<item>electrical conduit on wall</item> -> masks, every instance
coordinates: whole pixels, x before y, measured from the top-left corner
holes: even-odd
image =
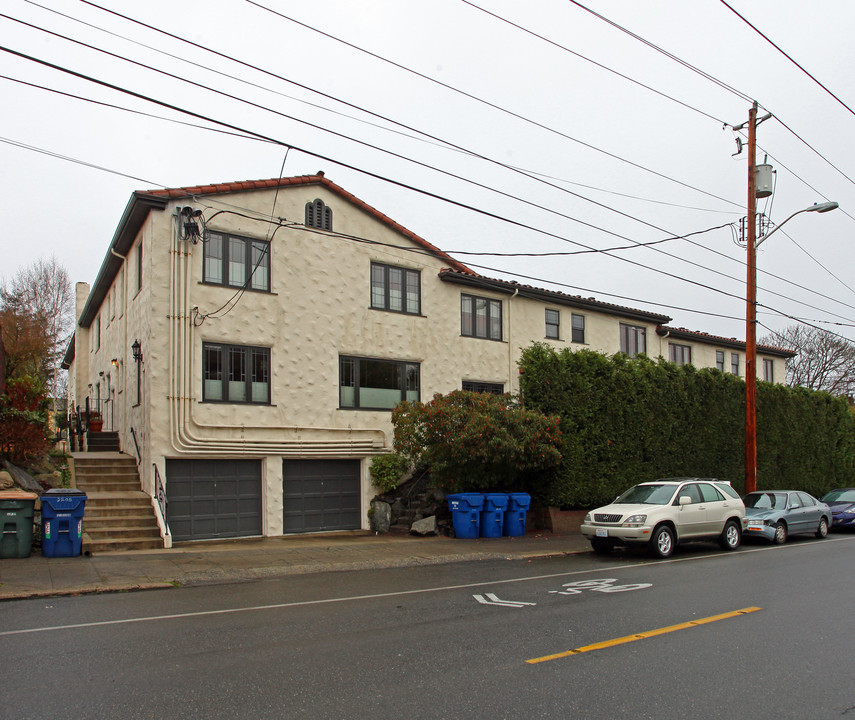
[[[193,416],[192,377],[196,364],[192,322],[188,310],[192,270],[191,261],[191,246],[185,246],[179,235],[177,223],[172,222],[172,247],[170,267],[171,286],[169,320],[171,326],[169,355],[170,419],[170,434],[172,447],[179,452],[187,452],[197,456],[219,456],[225,453],[258,456],[276,455],[298,457],[336,457],[373,454],[385,446],[385,433],[381,430],[354,430],[350,428],[253,425],[211,425],[198,422]],[[301,438],[272,440],[216,437],[213,432],[253,431],[257,430],[293,433],[328,434],[333,433],[340,436],[334,439],[305,440]],[[196,434],[195,430],[210,431],[205,435]]]

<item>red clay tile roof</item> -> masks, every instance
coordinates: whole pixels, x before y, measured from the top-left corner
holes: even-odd
[[[368,213],[417,244],[443,259],[459,272],[474,275],[473,271],[423,238],[417,235],[378,210],[326,178],[323,172],[319,172],[314,175],[299,176],[250,181],[243,181],[145,191],[141,194],[159,197],[176,198],[244,191],[248,191],[300,185],[321,185]]]
[[[676,328],[665,326],[661,326],[657,329],[657,333],[663,336],[668,335],[677,339],[684,339],[689,340],[694,339],[709,344],[716,344],[745,350],[747,342],[733,338],[727,338],[698,331],[693,331],[682,327]],[[797,355],[797,352],[784,348],[757,344],[757,349],[767,354],[772,354],[784,357],[793,357]]]

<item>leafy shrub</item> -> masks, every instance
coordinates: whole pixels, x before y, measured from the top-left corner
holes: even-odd
[[[455,492],[470,490],[532,490],[545,471],[559,464],[561,436],[558,417],[522,407],[511,395],[454,391],[445,395],[435,394],[430,403],[402,402],[392,411],[395,450],[416,463],[423,463],[430,467],[432,476],[443,489]]]
[[[382,493],[389,493],[397,488],[404,473],[409,469],[410,465],[409,461],[405,458],[396,454],[388,454],[374,456],[369,470],[374,486]]]
[[[0,454],[17,463],[42,455],[47,451],[47,412],[49,402],[41,382],[37,378],[26,376],[19,378],[10,378],[7,382],[7,394],[0,397]]]

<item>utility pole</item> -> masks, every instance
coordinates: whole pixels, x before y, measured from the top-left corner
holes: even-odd
[[[747,214],[747,287],[746,310],[746,352],[745,375],[746,407],[745,424],[745,493],[756,491],[757,469],[756,385],[756,133],[758,104],[756,100],[749,111],[748,130],[748,191]]]

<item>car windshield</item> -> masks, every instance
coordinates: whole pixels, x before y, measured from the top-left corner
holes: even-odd
[[[744,501],[746,508],[767,509],[785,509],[787,506],[787,495],[784,493],[751,493],[745,496]]]
[[[615,504],[645,504],[664,505],[668,504],[673,496],[676,486],[672,485],[643,484],[635,486],[624,493],[615,500]]]
[[[822,501],[827,503],[836,502],[851,502],[855,503],[855,489],[845,489],[841,490],[835,490],[828,493],[822,497]]]

